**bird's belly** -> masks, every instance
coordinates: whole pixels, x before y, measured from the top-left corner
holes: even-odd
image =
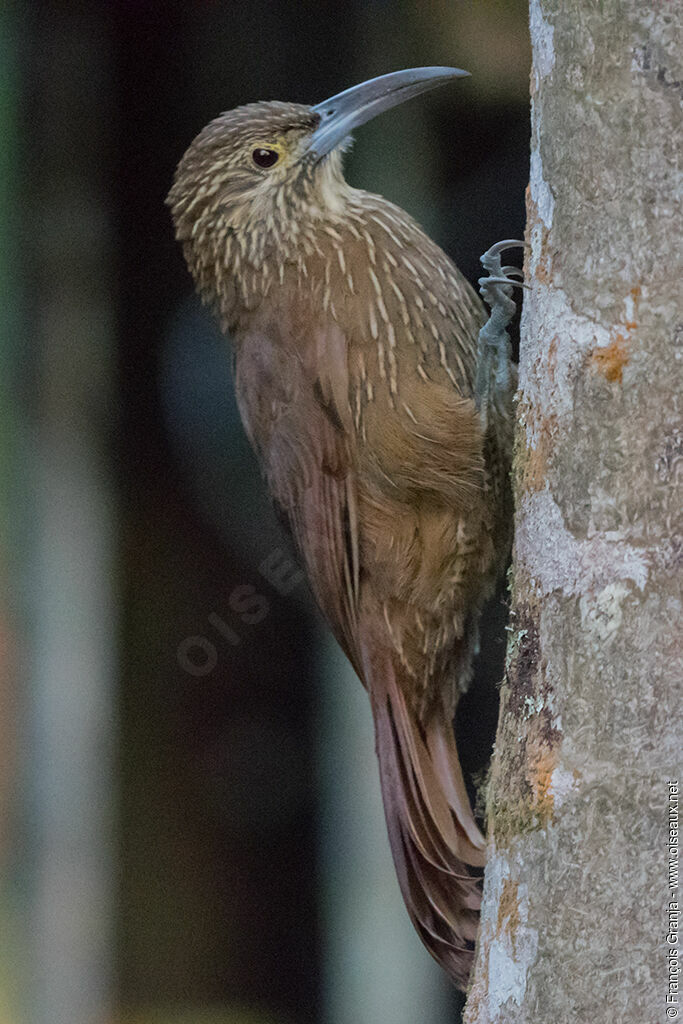
[[[407,416],[387,431],[387,412],[376,425],[369,418],[366,442],[358,448],[358,494],[360,533],[360,558],[365,584],[363,599],[366,616],[385,624],[388,642],[396,649],[409,676],[415,680],[415,699],[423,710],[444,699],[448,707],[454,706],[456,694],[467,686],[477,634],[476,624],[481,607],[493,591],[499,567],[495,539],[496,512],[481,451],[481,442],[473,405],[451,392],[443,403],[430,411],[430,420],[417,425]]]
[[[440,615],[449,608],[454,611],[467,602],[489,571],[493,552],[488,536],[488,519],[483,505],[479,500],[466,512],[457,512],[442,500],[436,499],[432,494],[412,496],[411,500],[390,499],[373,488],[359,485],[359,519],[361,526],[361,562],[367,575],[372,577],[374,590],[385,600],[404,602],[422,609],[424,613]]]

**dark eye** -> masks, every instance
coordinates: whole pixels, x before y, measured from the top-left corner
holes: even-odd
[[[269,168],[275,165],[279,158],[279,153],[275,150],[267,148],[257,148],[252,153],[252,159],[257,166],[263,168]]]

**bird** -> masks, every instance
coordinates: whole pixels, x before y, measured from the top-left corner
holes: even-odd
[[[317,603],[369,695],[387,830],[399,885],[410,917],[425,946],[461,989],[467,989],[478,925],[486,842],[470,805],[452,727],[459,698],[471,681],[481,611],[505,570],[511,539],[508,481],[512,442],[510,389],[478,385],[478,335],[487,317],[480,299],[446,253],[404,211],[385,198],[350,186],[343,175],[343,155],[356,128],[399,103],[468,74],[457,68],[429,67],[400,70],[366,81],[314,105],[275,101],[251,103],[219,115],[198,134],[179,162],[168,198],[176,235],[201,298],[214,312],[231,345],[236,396],[241,418],[276,507],[289,528]]]

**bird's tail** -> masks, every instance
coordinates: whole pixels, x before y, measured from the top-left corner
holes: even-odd
[[[368,680],[372,702],[383,799],[390,844],[402,894],[411,919],[427,949],[463,990],[467,985],[478,926],[482,881],[470,873],[467,866],[484,866],[485,841],[475,821],[467,795],[450,720],[436,718],[427,726],[422,725],[403,695],[394,656],[387,652],[386,658],[372,658],[372,677]]]

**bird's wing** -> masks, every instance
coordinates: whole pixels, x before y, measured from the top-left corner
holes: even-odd
[[[359,579],[358,517],[355,481],[345,427],[348,399],[343,382],[344,338],[328,336],[313,339],[315,345],[324,346],[329,357],[326,364],[311,350],[308,359],[299,358],[262,333],[255,332],[241,336],[236,357],[236,394],[245,428],[259,459],[272,496],[291,531],[317,602],[348,657],[358,672],[357,639],[357,618]],[[339,356],[339,373],[335,372],[333,353],[336,345]]]

